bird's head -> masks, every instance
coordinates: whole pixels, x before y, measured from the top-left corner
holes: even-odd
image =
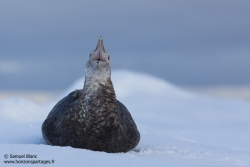
[[[102,37],[100,37],[97,44],[96,49],[91,52],[89,56],[89,59],[86,64],[85,69],[85,79],[87,80],[91,80],[95,82],[99,82],[103,83],[104,82],[108,79],[110,78],[111,72],[110,61],[110,57],[107,51],[105,50],[104,45],[104,41]]]

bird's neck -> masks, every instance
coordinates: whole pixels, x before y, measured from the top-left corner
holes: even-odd
[[[87,80],[85,80],[84,88],[83,89],[82,94],[79,99],[77,107],[79,107],[82,111],[84,117],[90,113],[103,113],[113,115],[115,120],[117,121],[118,119],[118,110],[117,112],[118,107],[116,97],[112,83],[113,82],[109,79],[105,84],[94,82],[90,82]]]
[[[85,79],[85,81],[82,93],[79,103],[82,105],[83,104],[87,106],[88,105],[93,104],[99,106],[99,102],[100,104],[104,104],[106,105],[112,103],[116,105],[117,105],[116,97],[112,82],[110,78],[104,83],[88,81],[90,80]]]
[[[98,78],[85,78],[85,82],[84,84],[83,91],[88,94],[101,94],[99,93],[110,95],[112,98],[112,96],[116,97],[115,96],[114,88],[112,82],[110,78],[108,78],[104,80],[98,80]]]

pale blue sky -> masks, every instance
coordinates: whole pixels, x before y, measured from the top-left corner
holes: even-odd
[[[110,54],[113,69],[126,69],[148,73],[165,79],[177,85],[186,86],[250,85],[250,0],[233,0],[187,1],[183,0],[175,1],[158,0],[118,1],[113,0],[101,1],[89,1],[77,0],[71,1],[59,0],[15,1],[1,0],[0,6],[0,90],[30,89],[51,90],[59,90],[64,89],[77,79],[83,75],[83,69],[90,52],[94,49],[99,36],[103,36],[106,48]]]

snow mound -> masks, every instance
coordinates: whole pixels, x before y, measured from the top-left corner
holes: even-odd
[[[11,99],[1,100],[0,103],[0,120],[1,124],[20,123],[30,123],[40,121],[45,119],[47,115],[47,112],[46,112],[38,105],[28,100],[19,98],[9,98]]]
[[[158,96],[162,96],[166,97],[166,96],[174,98],[175,97],[190,97],[191,95],[183,90],[180,89],[171,84],[166,81],[146,74],[137,72],[138,73],[136,73],[129,71],[123,70],[119,70],[121,71],[114,71],[112,74],[112,79],[115,89],[118,98],[122,98],[130,96],[136,94],[143,94],[153,96],[157,95]]]
[[[175,97],[188,97],[192,96],[191,94],[185,91],[178,88],[164,80],[142,73],[137,72],[133,72],[126,70],[114,70],[116,71],[112,72],[111,79],[113,83],[117,97],[122,98],[129,97],[135,94],[142,94],[154,96],[162,96],[166,97],[167,96],[172,98]],[[82,77],[75,82],[63,93],[62,97],[77,89],[82,89],[84,84],[84,77]]]

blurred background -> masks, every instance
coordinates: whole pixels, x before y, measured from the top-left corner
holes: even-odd
[[[147,73],[165,79],[173,84],[191,91],[214,96],[236,98],[250,100],[250,0],[227,0],[193,1],[139,0],[135,1],[129,0],[124,1],[106,0],[89,1],[77,0],[72,1],[58,0],[49,0],[31,1],[27,0],[17,1],[1,0],[0,7],[0,99],[16,95],[32,99],[37,102],[43,102],[58,95],[77,79],[83,76],[84,67],[91,51],[95,48],[99,36],[103,36],[106,50],[110,53],[112,64],[112,70],[125,69]]]

